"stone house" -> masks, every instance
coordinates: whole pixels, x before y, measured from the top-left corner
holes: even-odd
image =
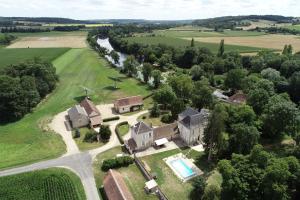
[[[140,96],[131,96],[133,97],[128,97],[116,100],[114,103],[114,107],[117,112],[120,113],[132,112],[141,109],[143,105],[143,98]]]

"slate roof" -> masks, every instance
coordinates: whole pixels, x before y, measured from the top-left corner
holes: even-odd
[[[84,108],[79,105],[76,105],[74,106],[70,109],[68,110],[68,114],[70,118],[71,119],[77,118],[75,117],[80,114],[85,116],[89,116],[88,115],[85,110]]]
[[[142,121],[138,122],[138,123],[134,125],[134,129],[136,134],[140,134],[152,131],[152,128],[146,124]]]
[[[106,195],[109,200],[134,200],[134,199],[128,188],[125,183],[120,173],[115,170],[110,169],[108,173],[105,177],[103,182],[104,188]]]
[[[116,100],[114,104],[119,107],[120,106],[126,106],[141,105],[143,104],[143,98],[140,96],[131,96],[133,97],[128,97]]]
[[[180,118],[185,118],[186,116],[190,116],[195,115],[200,113],[198,111],[193,109],[194,108],[187,107],[189,108],[185,108],[187,109],[185,110],[181,113],[179,115]]]
[[[187,108],[185,111],[180,114],[180,115],[182,118],[183,119],[178,122],[189,128],[202,125],[208,120],[209,112],[209,110],[203,109],[199,112],[191,108]]]

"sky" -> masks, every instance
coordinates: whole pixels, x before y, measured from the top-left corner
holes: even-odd
[[[43,17],[61,17],[77,19],[139,19],[162,20],[193,19],[199,19],[231,15],[235,16],[237,15],[260,14],[258,15],[268,14],[300,17],[300,0],[0,0],[0,16]]]

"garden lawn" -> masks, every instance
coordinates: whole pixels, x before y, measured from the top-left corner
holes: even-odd
[[[84,141],[85,135],[89,132],[94,131],[94,130],[87,128],[81,128],[79,129],[80,133],[80,137],[74,139],[79,149],[82,151],[93,149],[103,146],[105,144],[102,142],[86,142]],[[74,132],[73,130],[73,134],[74,136]]]
[[[35,58],[39,58],[46,61],[52,61],[54,60],[69,50],[69,48],[34,48],[14,49],[0,48],[0,68],[13,64],[17,64],[23,62],[34,59]]]
[[[184,39],[172,37],[162,36],[157,36],[151,37],[144,36],[140,37],[132,37],[124,38],[124,40],[126,40],[130,43],[139,43],[147,45],[152,45],[163,44],[175,47],[186,47],[190,46],[191,42],[191,41]],[[257,52],[263,49],[263,48],[250,47],[246,46],[230,45],[226,45],[225,43],[225,51],[237,51],[241,53]],[[207,48],[214,53],[217,53],[219,48],[219,44],[211,43],[207,43],[203,42],[195,41],[195,45],[198,47],[203,47]]]
[[[150,92],[147,86],[145,86],[134,79],[125,77],[116,70],[110,67],[104,59],[98,57],[94,50],[86,49],[71,49],[53,62],[59,76],[60,81],[57,87],[32,113],[27,115],[22,119],[16,122],[0,126],[0,168],[5,168],[19,165],[23,165],[60,156],[65,152],[65,146],[60,136],[49,131],[47,125],[54,115],[67,109],[74,105],[84,98],[85,93],[80,86],[82,85],[94,91],[88,95],[96,104],[103,103],[108,103],[117,98],[133,95],[138,95],[147,96]],[[121,81],[118,85],[118,90],[113,89],[114,82],[109,77],[120,77]]]
[[[129,131],[129,125],[127,124],[125,124],[118,127],[119,132],[122,137],[126,135]]]
[[[144,188],[146,180],[143,176],[142,174],[135,164],[132,164],[127,167],[123,167],[118,169],[114,169],[121,173],[122,176],[127,186],[135,199],[140,200],[140,199],[145,200],[152,200],[157,199],[157,197],[153,195],[148,195],[144,192]],[[108,159],[115,158],[117,154],[119,154],[123,153],[121,147],[116,147],[100,154],[96,157],[94,164],[93,162],[94,174],[95,178],[97,187],[99,188],[102,186],[104,177],[105,177],[106,173],[101,170],[102,162],[106,159]]]
[[[208,165],[205,158],[204,159],[204,154],[187,148],[184,149],[177,149],[147,156],[141,158],[141,160],[145,162],[151,169],[151,173],[155,172],[158,178],[157,182],[165,195],[166,195],[168,199],[173,200],[181,199],[182,200],[186,200],[190,199],[190,194],[193,188],[192,185],[192,179],[184,183],[180,180],[163,160],[165,158],[175,154],[182,153],[188,157],[194,159],[196,164],[204,173],[204,177],[210,177],[213,169]],[[214,181],[218,182],[220,180],[215,180],[216,176],[218,178],[220,177],[216,175],[210,178],[209,183]]]
[[[44,170],[31,172],[9,176],[4,177],[0,177],[0,200],[21,200],[25,199],[44,200],[58,199],[69,200],[84,200],[86,199],[84,190],[80,180],[74,173],[70,171],[65,169],[55,168]]]

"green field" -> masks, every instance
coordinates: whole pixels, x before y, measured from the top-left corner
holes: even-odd
[[[86,199],[84,190],[80,180],[75,174],[68,170],[56,168],[38,171],[3,177],[0,178],[0,199],[3,200],[24,200],[22,199],[43,200],[82,200]]]
[[[284,28],[286,28],[294,30],[300,31],[300,25],[287,25],[289,26],[284,26]]]
[[[12,49],[0,48],[0,68],[7,66],[11,64],[15,64],[27,61],[28,60],[34,59],[36,57],[40,58],[43,60],[50,61],[54,60],[69,50],[69,48],[36,48],[16,49]]]
[[[181,38],[194,37],[240,37],[255,36],[259,36],[264,35],[266,34],[262,32],[246,31],[236,31],[226,30],[223,32],[208,31],[194,30],[178,30],[174,29],[176,30],[160,30],[153,32],[157,35],[164,36]]]
[[[172,37],[167,37],[161,36],[149,37],[144,36],[140,37],[133,37],[123,38],[126,40],[130,42],[131,43],[135,43],[133,42],[151,45],[163,44],[172,46],[177,47],[185,47],[190,46],[190,41],[178,38]],[[241,53],[247,53],[256,52],[262,50],[262,48],[250,47],[244,46],[230,45],[226,45],[225,43],[225,51],[237,51]],[[205,47],[209,49],[214,53],[217,53],[219,46],[219,44],[208,43],[200,42],[195,41],[195,45],[198,47]]]
[[[65,146],[60,136],[48,131],[47,125],[53,116],[58,113],[63,111],[77,103],[83,98],[84,92],[80,86],[83,85],[94,91],[89,95],[96,104],[103,102],[109,103],[116,98],[132,95],[138,95],[147,96],[150,92],[147,86],[143,85],[134,79],[125,77],[116,70],[110,67],[104,59],[99,59],[98,55],[93,50],[87,49],[72,49],[53,62],[59,76],[60,81],[56,89],[36,108],[32,114],[28,114],[24,118],[17,122],[0,126],[0,168],[11,167],[17,165],[22,165],[45,159],[49,159],[60,155],[65,152]],[[114,89],[114,82],[110,77],[118,77],[122,81],[118,83],[118,90]]]
[[[118,130],[121,136],[125,136],[129,131],[129,124],[124,124],[120,126],[119,125]]]

